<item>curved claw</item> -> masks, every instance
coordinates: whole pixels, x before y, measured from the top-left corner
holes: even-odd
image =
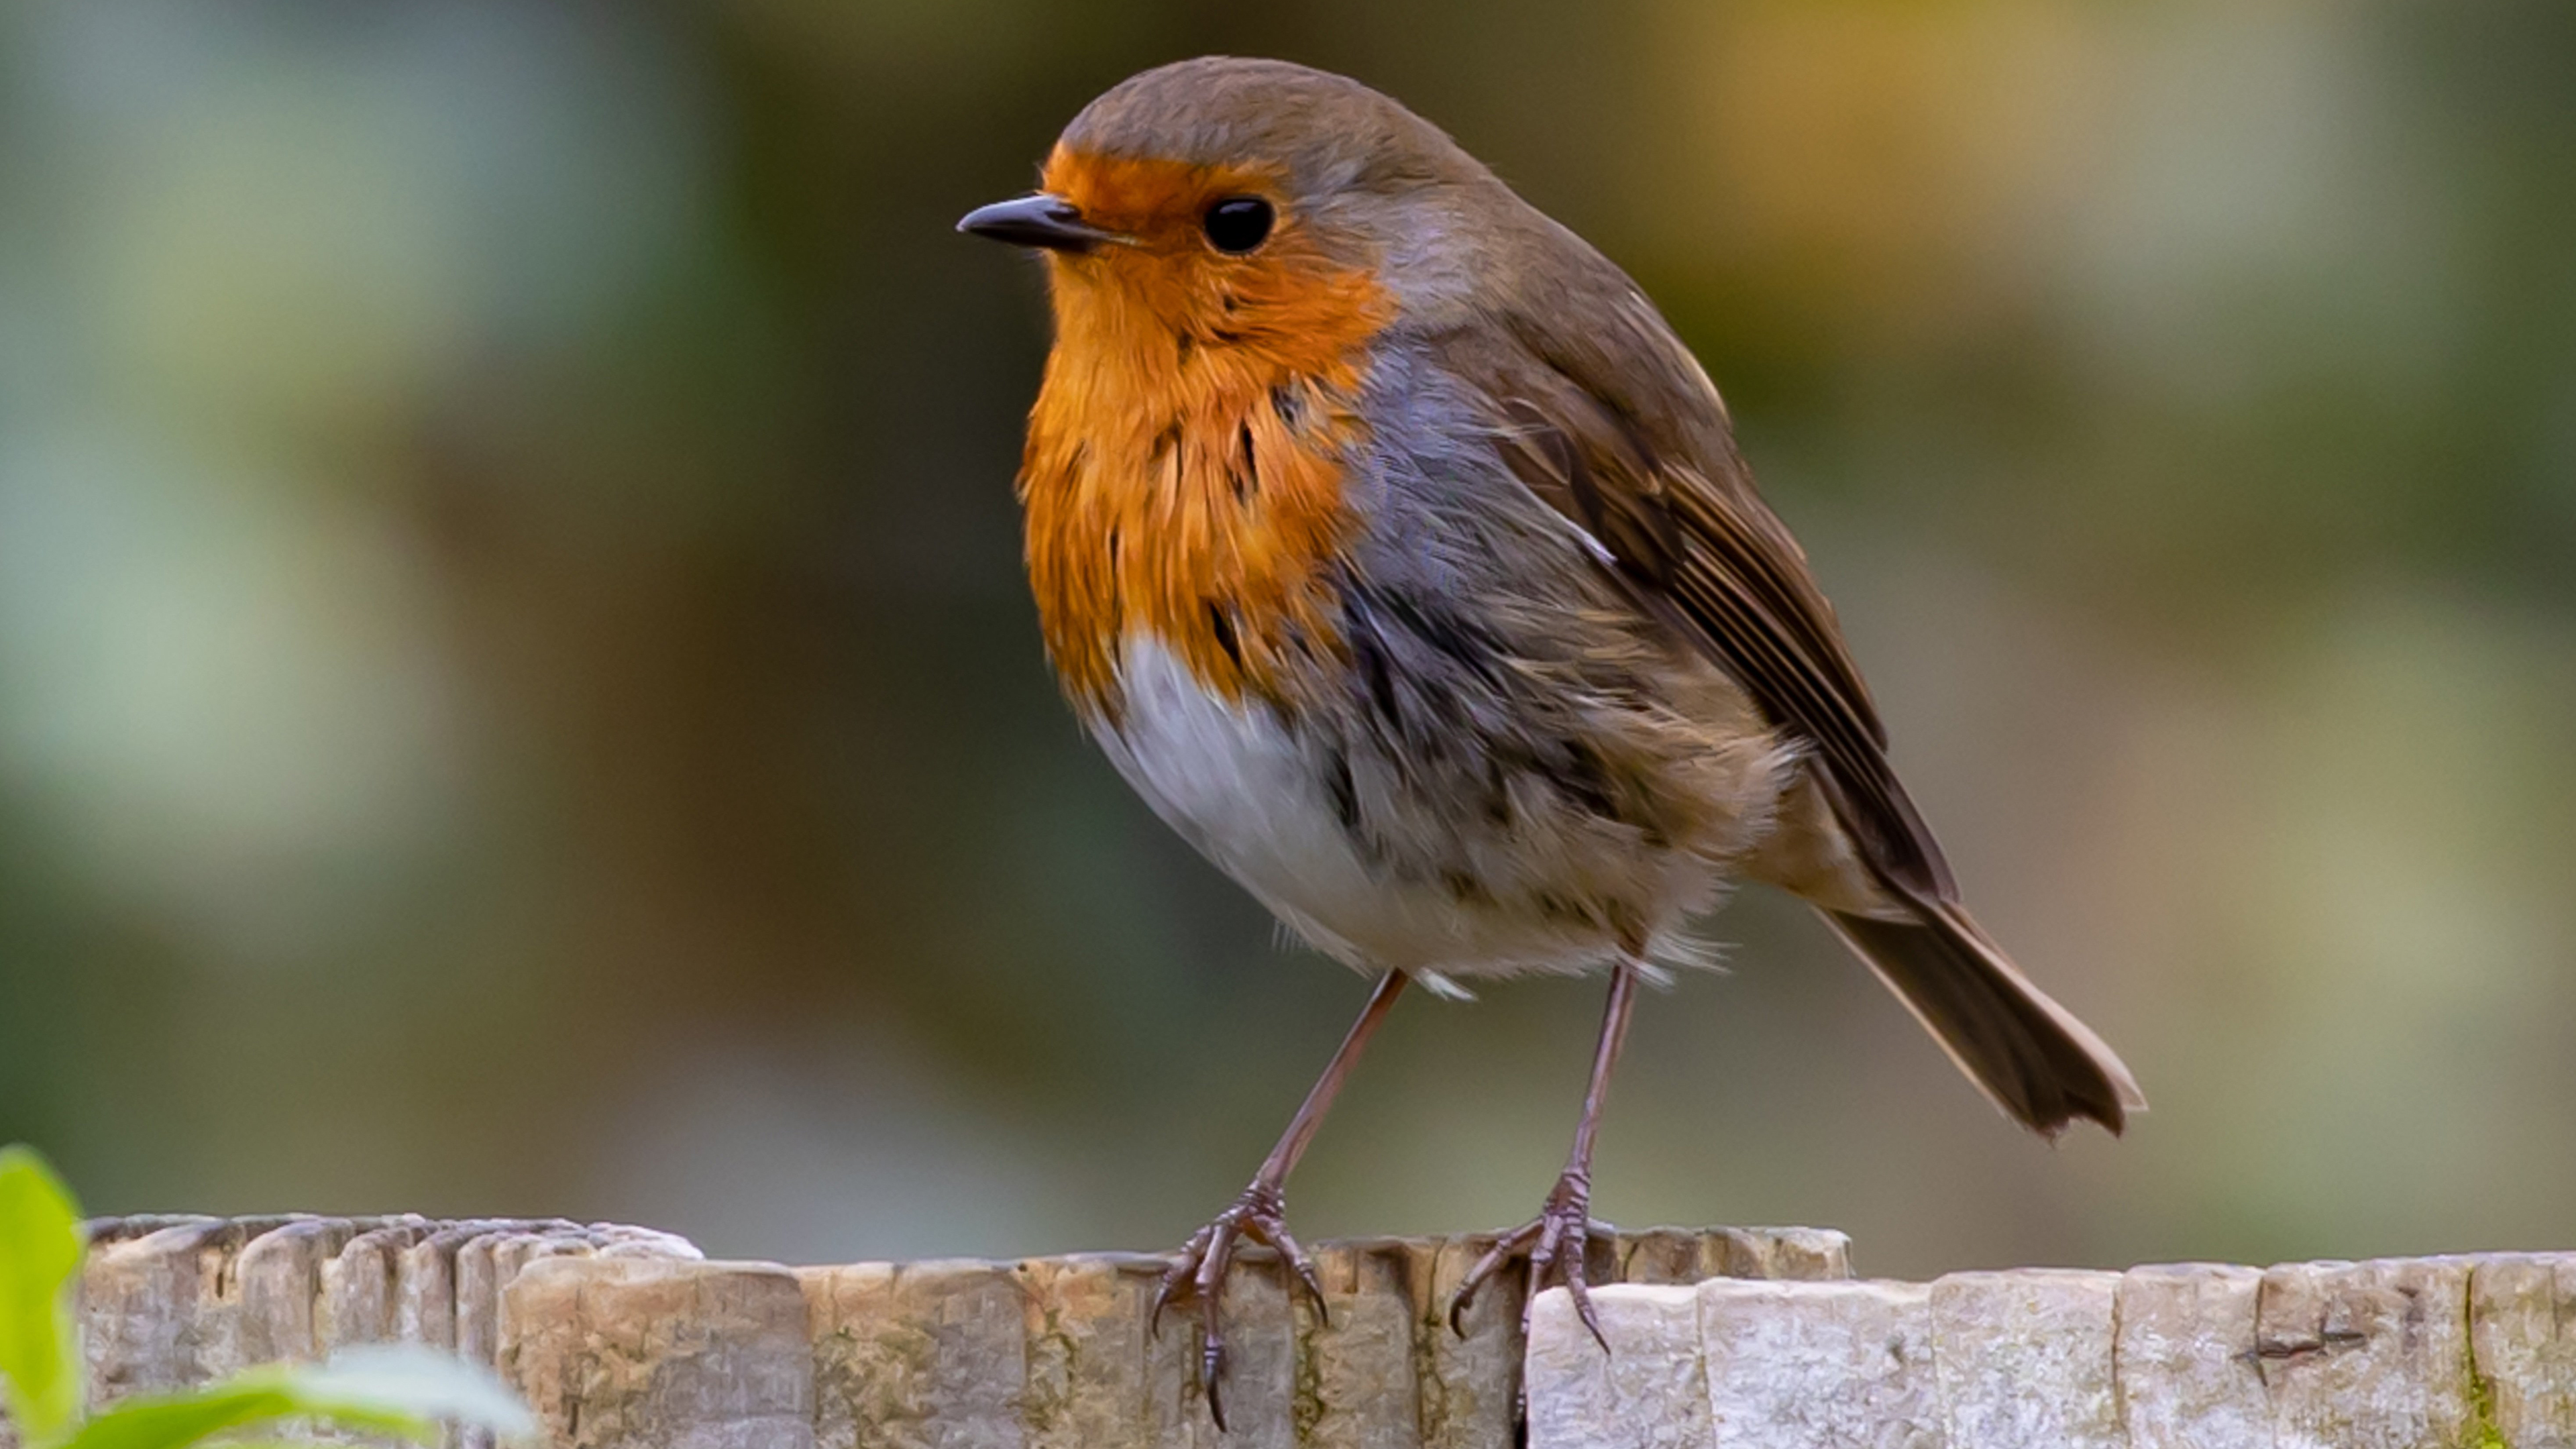
[[[1304,1291],[1320,1322],[1325,1326],[1330,1327],[1329,1309],[1320,1276],[1311,1258],[1283,1223],[1273,1223],[1271,1243],[1291,1270],[1296,1282]]]
[[[1202,1226],[1190,1236],[1176,1253],[1174,1262],[1161,1278],[1149,1312],[1149,1334],[1158,1336],[1161,1316],[1174,1299],[1176,1290],[1190,1282],[1200,1263],[1211,1252],[1215,1237],[1224,1218],[1221,1214],[1219,1219]],[[1219,1256],[1231,1256],[1229,1247]]]
[[[1245,1240],[1274,1249],[1281,1257],[1323,1321],[1330,1323],[1323,1288],[1313,1261],[1284,1224],[1284,1198],[1276,1186],[1256,1180],[1232,1204],[1187,1239],[1162,1277],[1149,1312],[1149,1332],[1158,1333],[1163,1310],[1175,1303],[1194,1299],[1199,1309],[1199,1375],[1211,1415],[1220,1431],[1227,1429],[1221,1394],[1226,1355],[1219,1304],[1227,1271],[1240,1244]]]
[[[1502,1235],[1468,1270],[1451,1300],[1448,1317],[1454,1335],[1462,1339],[1467,1336],[1463,1315],[1477,1292],[1488,1278],[1514,1257],[1527,1256],[1543,1224],[1539,1218]]]

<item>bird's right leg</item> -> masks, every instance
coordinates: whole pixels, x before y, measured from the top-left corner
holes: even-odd
[[[1218,1302],[1229,1262],[1240,1242],[1247,1239],[1276,1249],[1322,1314],[1325,1308],[1320,1280],[1309,1257],[1284,1224],[1284,1183],[1313,1137],[1348,1073],[1408,982],[1406,973],[1389,970],[1380,980],[1363,1011],[1247,1187],[1229,1207],[1187,1239],[1160,1283],[1150,1321],[1158,1326],[1163,1309],[1174,1301],[1195,1298],[1199,1306],[1200,1372],[1209,1408],[1219,1429],[1226,1428],[1219,1390],[1225,1355]]]

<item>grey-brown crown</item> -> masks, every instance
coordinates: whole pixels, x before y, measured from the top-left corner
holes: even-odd
[[[1071,150],[1116,156],[1154,157],[1202,165],[1269,163],[1284,167],[1294,188],[1309,194],[1351,190],[1391,192],[1415,185],[1482,180],[1490,174],[1440,130],[1393,99],[1347,77],[1280,60],[1213,56],[1176,62],[1139,73],[1099,96],[1068,124],[1061,141]]]

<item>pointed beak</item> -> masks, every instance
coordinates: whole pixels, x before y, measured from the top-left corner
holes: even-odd
[[[1073,204],[1052,194],[1040,193],[983,206],[967,214],[957,224],[958,231],[1020,246],[1081,253],[1100,243],[1126,241],[1124,236],[1086,224]]]

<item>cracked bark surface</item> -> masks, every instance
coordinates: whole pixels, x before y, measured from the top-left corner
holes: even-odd
[[[1478,1302],[1459,1336],[1444,1321],[1450,1294],[1492,1236],[1324,1243],[1315,1252],[1328,1317],[1293,1294],[1275,1254],[1247,1252],[1226,1279],[1229,1320],[1241,1327],[1225,1436],[1209,1420],[1190,1371],[1188,1335],[1147,1327],[1164,1257],[1112,1254],[803,1268],[705,1261],[683,1240],[642,1229],[557,1222],[291,1217],[248,1220],[172,1217],[98,1222],[81,1300],[93,1400],[200,1381],[258,1362],[318,1357],[343,1344],[398,1339],[441,1345],[491,1365],[536,1408],[553,1446],[605,1449],[858,1449],[862,1446],[1348,1446],[1352,1449],[1486,1449],[1513,1443],[1513,1395],[1525,1372],[1533,1449],[1644,1445],[1902,1449],[2312,1449],[2576,1449],[2576,1252],[2247,1267],[2205,1265],[1957,1274],[1928,1284],[1852,1281],[1842,1236],[1813,1230],[1656,1230],[1595,1242],[1590,1264],[1607,1356],[1557,1290],[1541,1295],[1524,1344],[1512,1291]]]
[[[1955,1274],[1929,1284],[1705,1282],[1692,1289],[1621,1288],[1598,1297],[1614,1351],[1605,1361],[1562,1303],[1543,1300],[1529,1354],[1532,1449],[1648,1444],[1789,1449],[2568,1449],[2576,1444],[2576,1253],[2482,1255],[2250,1268],[2208,1264],[2152,1265],[2121,1273],[2043,1270]]]

